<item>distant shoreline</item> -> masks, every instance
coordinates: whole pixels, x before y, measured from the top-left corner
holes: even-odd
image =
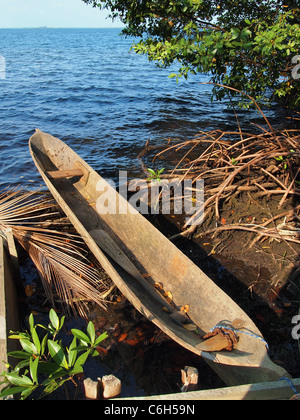
[[[7,27],[1,28],[0,26],[0,30],[23,30],[27,29],[32,30],[32,29],[36,30],[53,29],[95,29],[113,29],[120,30],[124,28],[123,26],[117,27],[74,27],[52,27],[44,26],[42,27]]]

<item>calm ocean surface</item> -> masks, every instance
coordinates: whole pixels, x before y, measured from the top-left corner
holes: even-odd
[[[149,138],[152,145],[161,143],[166,138],[190,139],[200,130],[219,128],[236,129],[236,121],[232,112],[227,110],[227,103],[212,103],[210,99],[211,86],[198,84],[209,80],[207,75],[197,75],[186,81],[182,80],[177,84],[175,79],[168,79],[169,69],[158,69],[144,57],[129,51],[133,40],[119,36],[120,29],[44,29],[0,29],[0,55],[6,59],[6,78],[0,80],[0,180],[1,188],[8,185],[41,186],[41,179],[29,154],[28,139],[37,127],[65,141],[102,175],[117,179],[119,170],[128,170],[133,176],[139,176],[142,172],[136,157]],[[248,113],[240,112],[241,123],[247,124],[251,121],[257,121],[257,112]]]

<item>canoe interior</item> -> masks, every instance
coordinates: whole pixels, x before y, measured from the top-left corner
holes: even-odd
[[[263,341],[253,336],[261,336],[260,332],[252,321],[239,306],[172,243],[135,210],[96,172],[69,147],[60,140],[37,130],[30,140],[30,148],[33,159],[47,186],[78,232],[120,290],[139,311],[177,342],[189,350],[204,357],[209,363],[226,365],[221,369],[228,384],[259,382],[263,380],[274,380],[287,373],[269,360],[266,347]],[[239,342],[235,350],[231,352],[224,351],[216,353],[201,351],[202,336],[191,332],[176,324],[162,308],[161,302],[154,300],[134,277],[130,275],[99,248],[89,233],[97,228],[105,231],[130,259],[145,277],[145,281],[161,283],[164,291],[171,291],[174,303],[179,307],[186,305],[190,307],[188,314],[192,322],[197,325],[201,333],[205,333],[222,321],[232,321],[237,318],[244,320],[245,329],[239,336]],[[67,171],[79,167],[86,173],[84,177],[77,176],[66,178],[54,179],[46,175],[48,171]],[[97,202],[105,203],[105,198],[116,199],[116,214],[100,214]],[[240,379],[241,367],[247,368],[244,381]],[[119,208],[123,213],[126,208],[126,214],[119,214]],[[260,367],[260,372],[257,376],[257,367]],[[232,381],[228,379],[228,375],[232,377]]]

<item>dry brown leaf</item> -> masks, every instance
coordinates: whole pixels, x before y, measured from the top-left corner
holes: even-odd
[[[185,324],[181,325],[187,330],[190,331],[194,331],[198,328],[197,327],[195,324],[190,323],[191,324]]]
[[[163,306],[162,309],[164,312],[169,313],[170,313],[170,310],[165,306]]]
[[[26,285],[25,289],[25,293],[27,297],[31,297],[34,293],[35,292],[35,288],[31,285]]]
[[[173,297],[171,292],[170,291],[166,291],[164,294],[165,297],[167,302],[170,303],[173,301]]]

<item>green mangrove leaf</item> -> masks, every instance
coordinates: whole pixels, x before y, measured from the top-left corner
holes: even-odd
[[[51,356],[57,365],[66,369],[68,369],[68,364],[62,347],[56,342],[52,340],[48,340],[48,348]]]

